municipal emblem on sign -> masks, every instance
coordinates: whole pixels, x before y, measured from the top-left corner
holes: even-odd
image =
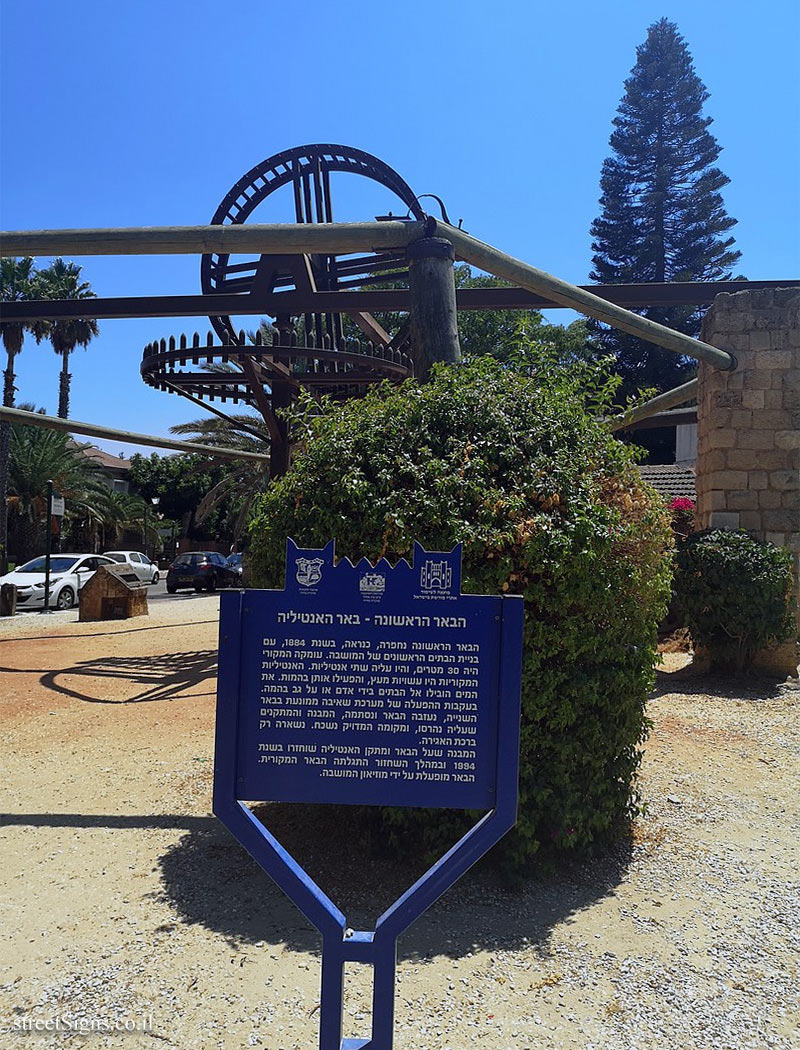
[[[380,573],[367,573],[361,579],[359,583],[359,589],[362,596],[373,600],[382,596],[385,590],[386,584],[386,577]]]
[[[319,583],[322,578],[322,566],[325,562],[320,558],[311,559],[303,558],[298,558],[296,562],[297,569],[296,574],[297,583],[301,586],[306,587],[311,587]]]
[[[420,583],[423,590],[428,591],[449,592],[452,584],[452,571],[449,563],[445,560],[439,561],[428,560],[423,563],[420,574]]]

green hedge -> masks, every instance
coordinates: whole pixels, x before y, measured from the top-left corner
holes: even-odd
[[[669,596],[669,523],[662,500],[641,481],[630,449],[613,438],[599,419],[608,409],[613,387],[584,368],[571,374],[545,363],[537,372],[515,370],[486,358],[455,367],[438,367],[428,384],[384,385],[361,400],[318,408],[309,403],[293,427],[303,443],[290,471],[263,496],[251,526],[250,570],[253,586],[282,587],[286,536],[306,547],[322,546],[335,536],[337,556],[397,559],[411,555],[414,540],[435,551],[463,542],[463,589],[474,593],[521,593],[525,601],[520,820],[506,850],[518,869],[544,844],[567,848],[603,841],[638,806],[635,779],[647,726],[645,703],[654,681],[657,627]],[[458,822],[440,813],[388,809],[380,818],[397,833],[410,827],[433,848],[454,832]]]
[[[712,669],[727,672],[746,670],[759,650],[768,644],[786,641],[795,633],[792,561],[788,551],[754,539],[747,532],[716,529],[691,534],[678,548],[675,582],[676,595],[683,619],[695,644],[703,647],[709,654]]]

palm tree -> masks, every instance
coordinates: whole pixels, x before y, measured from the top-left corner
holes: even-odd
[[[0,301],[9,302],[26,300],[33,297],[33,286],[36,273],[32,257],[18,259],[9,257],[0,260]],[[21,351],[26,330],[29,326],[21,322],[0,322],[0,336],[7,355],[7,363],[4,372],[3,407],[13,407],[15,396],[15,358]],[[8,421],[0,421],[0,575],[7,571],[8,489],[8,471],[11,425]]]
[[[35,555],[42,541],[42,525],[50,526],[45,522],[47,481],[52,479],[55,489],[69,501],[71,509],[84,517],[100,517],[105,495],[108,491],[99,468],[67,434],[23,424],[12,424],[9,463],[9,507],[13,513],[16,529],[18,561]],[[25,410],[34,411],[34,405],[22,405]]]
[[[145,517],[146,502],[141,496],[130,493],[122,493],[108,489],[100,508],[100,523],[103,549],[122,543],[125,531],[140,531]],[[158,519],[148,521],[146,541],[157,547],[160,536]]]
[[[202,499],[195,513],[195,522],[200,525],[218,507],[227,500],[239,505],[233,528],[233,539],[236,544],[246,525],[253,502],[258,495],[264,492],[269,483],[269,463],[243,460],[225,462],[225,475]],[[220,418],[205,418],[170,427],[172,433],[190,435],[189,440],[201,443],[213,443],[219,446],[263,454],[269,451],[270,437],[266,422],[262,418],[247,414],[235,414],[228,420]]]
[[[96,321],[88,318],[70,318],[62,320],[36,322],[32,327],[37,342],[46,339],[50,341],[56,354],[61,357],[62,365],[60,377],[58,417],[68,419],[71,375],[69,369],[69,356],[76,346],[86,346],[99,332]],[[80,280],[82,267],[73,262],[66,262],[60,257],[55,259],[50,266],[38,273],[36,289],[38,297],[45,299],[58,299],[81,300],[95,298],[96,294],[88,282]]]

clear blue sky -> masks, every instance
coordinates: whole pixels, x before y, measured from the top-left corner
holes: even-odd
[[[316,141],[343,142],[376,154],[398,170],[418,193],[437,192],[469,232],[566,279],[585,283],[590,266],[589,225],[598,212],[598,179],[616,109],[648,25],[664,15],[677,23],[711,96],[706,108],[723,151],[720,164],[731,180],[724,194],[748,278],[800,277],[800,14],[799,0],[661,0],[572,0],[561,5],[519,0],[441,0],[233,3],[186,0],[109,3],[105,0],[4,0],[1,10],[0,228],[15,229],[205,223],[237,178],[264,157],[291,146]],[[200,326],[201,318],[103,321],[100,336],[88,349],[74,352],[72,416],[163,435],[173,423],[202,414],[176,396],[146,389],[137,372],[143,343]],[[98,295],[173,294],[200,291],[197,257],[78,258]],[[19,358],[19,398],[56,410],[58,361],[52,351],[29,340]],[[337,219],[372,219],[374,201],[347,196]]]

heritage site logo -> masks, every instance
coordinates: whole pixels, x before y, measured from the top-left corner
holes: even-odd
[[[386,586],[386,577],[380,573],[367,573],[359,580],[359,591],[364,599],[370,601],[379,601],[383,596]]]

